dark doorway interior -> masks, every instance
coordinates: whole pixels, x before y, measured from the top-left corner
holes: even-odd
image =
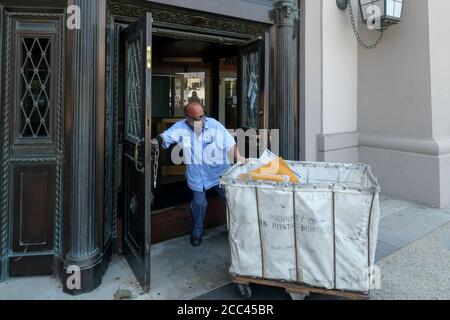
[[[184,107],[195,95],[204,105],[208,115],[220,121],[226,128],[237,129],[239,124],[237,91],[238,81],[238,59],[239,47],[225,44],[190,40],[164,36],[153,35],[152,53],[153,57],[152,94],[152,136],[159,134],[176,122],[184,118]],[[153,191],[155,199],[152,209],[152,244],[190,233],[191,227],[191,220],[190,203],[192,195],[187,185],[185,177],[185,167],[181,165],[174,165],[170,159],[171,150],[161,150],[159,161],[157,188]],[[119,55],[119,137],[123,135],[124,130],[125,80],[124,46],[120,40]],[[224,207],[215,194],[210,193],[206,227],[216,226],[227,222]],[[124,207],[123,184],[119,183],[118,205],[119,221],[119,251],[120,249],[120,222]],[[119,139],[119,151],[123,139]]]

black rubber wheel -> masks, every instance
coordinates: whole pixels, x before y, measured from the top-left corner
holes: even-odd
[[[249,285],[236,284],[236,287],[239,295],[242,299],[247,300],[251,299],[252,297],[252,291]]]

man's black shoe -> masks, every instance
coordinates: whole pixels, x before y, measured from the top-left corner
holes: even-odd
[[[202,241],[201,236],[200,238],[196,238],[192,236],[191,237],[191,245],[195,247],[199,247],[201,245]]]

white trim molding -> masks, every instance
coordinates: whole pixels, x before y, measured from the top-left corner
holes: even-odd
[[[319,134],[317,137],[317,155],[318,161],[334,162],[343,163],[354,163],[359,162],[359,156],[358,152],[359,146],[359,132],[347,132],[346,133],[328,134]]]
[[[318,136],[318,150],[324,152],[333,151],[348,148],[353,148],[359,146],[359,132],[346,132],[348,133],[328,134],[322,134]]]
[[[359,158],[361,162],[371,165],[375,175],[379,179],[382,192],[386,194],[419,202],[441,208],[450,206],[450,137],[426,138],[375,133],[361,132],[360,137]]]
[[[406,152],[432,156],[441,156],[450,154],[450,136],[437,138],[425,138],[408,136],[404,136],[385,134],[365,132],[360,132],[360,146],[389,150]]]

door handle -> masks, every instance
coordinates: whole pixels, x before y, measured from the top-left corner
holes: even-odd
[[[147,69],[151,69],[152,67],[152,50],[151,46],[148,46],[146,52],[146,63]]]
[[[139,161],[139,147],[141,143],[145,141],[145,139],[143,138],[135,143],[134,158],[135,167],[136,171],[140,173],[144,173],[145,169],[143,166],[141,161]]]

